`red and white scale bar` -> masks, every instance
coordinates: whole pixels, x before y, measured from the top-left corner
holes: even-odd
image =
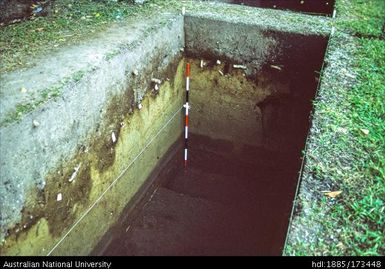
[[[189,97],[190,77],[190,65],[191,64],[187,63],[186,68],[186,101],[184,105],[183,106],[185,109],[185,139],[184,158],[184,165],[185,169],[187,167],[188,153],[188,117],[189,109]]]

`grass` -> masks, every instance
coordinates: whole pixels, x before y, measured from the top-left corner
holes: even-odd
[[[362,37],[383,37],[384,33],[383,34],[382,30],[384,26],[385,8],[385,1],[381,0],[337,0],[336,5],[337,13],[339,17],[338,26],[345,31],[352,34]]]
[[[326,188],[344,191],[339,197],[331,198],[320,195],[314,195],[314,200],[308,201],[304,198],[299,198],[302,204],[310,214],[298,216],[299,225],[306,227],[317,226],[314,241],[296,240],[286,246],[285,254],[292,255],[332,255],[385,256],[385,56],[385,42],[382,38],[382,25],[385,20],[385,10],[383,1],[337,0],[340,18],[337,17],[337,28],[353,36],[354,54],[352,58],[352,70],[347,70],[355,79],[354,85],[348,87],[344,92],[337,89],[328,90],[329,99],[325,100],[321,99],[315,102],[316,111],[323,123],[319,132],[313,136],[315,148],[307,152],[308,166],[315,184],[320,184]],[[352,44],[345,44],[346,49]]]
[[[132,5],[131,1],[93,0],[59,0],[55,2],[52,13],[46,17],[35,17],[20,23],[4,26],[0,28],[0,53],[1,55],[0,72],[6,72],[21,68],[33,66],[35,60],[65,45],[77,43],[109,27],[114,23],[118,23],[139,16],[145,16],[165,6],[165,3],[155,4],[151,1],[143,5]]]
[[[385,41],[361,38],[358,42],[359,46],[356,56],[356,71],[358,75],[358,82],[348,94],[348,102],[352,105],[351,128],[355,128],[354,137],[354,150],[361,155],[356,160],[356,172],[360,173],[364,181],[352,182],[346,186],[349,194],[330,211],[331,216],[339,221],[343,229],[339,238],[345,238],[344,243],[349,250],[349,254],[358,255],[385,255],[385,128],[385,56]],[[350,145],[346,150],[352,150]]]
[[[358,75],[358,82],[348,94],[347,101],[351,106],[351,113],[348,118],[349,122],[348,128],[354,130],[353,137],[354,145],[343,145],[345,151],[354,151],[354,155],[358,157],[354,161],[355,171],[348,171],[362,176],[356,181],[346,181],[338,182],[341,188],[346,190],[346,195],[334,205],[330,206],[330,202],[325,199],[321,200],[320,207],[329,206],[329,219],[336,220],[341,230],[338,235],[339,242],[344,246],[344,254],[351,255],[385,255],[385,135],[385,59],[381,56],[385,55],[385,41],[361,38],[358,42],[359,46],[356,56],[356,71]],[[326,230],[334,229],[336,225],[325,222]],[[331,253],[337,255],[341,253],[341,249],[334,249],[330,246]]]

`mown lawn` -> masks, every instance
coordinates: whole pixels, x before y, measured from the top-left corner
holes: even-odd
[[[356,181],[341,182],[341,188],[345,188],[349,192],[330,210],[331,218],[339,222],[341,230],[339,237],[345,247],[341,249],[334,246],[330,246],[332,254],[364,255],[385,255],[385,45],[383,29],[385,22],[385,1],[377,0],[365,1],[361,0],[337,1],[338,11],[342,18],[337,25],[339,29],[356,36],[358,47],[355,55],[353,72],[357,74],[356,83],[347,94],[347,101],[351,108],[351,112],[347,117],[346,127],[352,130],[354,144],[345,144],[346,151],[352,151],[352,155],[356,156],[353,167],[357,171],[348,171],[348,173],[357,173],[361,175],[360,180]],[[322,201],[321,206],[326,205],[326,201]]]
[[[379,0],[336,0],[337,16],[335,25],[338,32],[342,32],[353,36],[353,44],[345,44],[346,49],[354,47],[354,54],[352,58],[352,69],[347,71],[354,79],[353,85],[341,94],[338,100],[315,101],[315,109],[319,115],[327,115],[321,134],[317,134],[318,143],[313,152],[308,152],[308,158],[317,159],[309,162],[315,179],[342,192],[337,197],[319,196],[310,202],[311,211],[308,215],[311,220],[306,224],[311,226],[311,222],[317,223],[317,239],[315,243],[297,242],[287,245],[285,251],[285,255],[385,255],[385,45],[383,29],[385,21],[385,1]]]
[[[346,121],[340,122],[346,129],[353,130],[350,143],[341,143],[342,150],[354,157],[352,166],[353,170],[348,171],[340,170],[336,171],[336,182],[345,192],[337,202],[331,205],[326,196],[320,203],[319,207],[330,207],[328,221],[324,222],[324,227],[326,234],[331,229],[335,229],[337,222],[339,229],[338,238],[341,246],[334,245],[322,246],[329,248],[329,253],[333,255],[385,255],[385,117],[385,44],[384,40],[361,38],[358,41],[359,47],[355,56],[355,71],[357,75],[357,82],[348,93],[346,102],[351,106],[351,111],[347,116]],[[336,156],[336,163],[339,157]]]

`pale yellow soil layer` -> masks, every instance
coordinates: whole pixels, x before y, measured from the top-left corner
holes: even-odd
[[[158,94],[150,93],[142,100],[142,110],[127,111],[127,115],[121,115],[121,121],[113,123],[119,126],[115,133],[117,143],[111,143],[112,133],[107,137],[96,137],[93,146],[79,153],[65,168],[54,171],[48,179],[44,193],[32,194],[28,207],[24,210],[23,222],[11,232],[1,250],[1,255],[47,255],[55,245],[83,215],[86,211],[100,196],[116,178],[120,177],[99,202],[79,223],[58,246],[51,254],[56,255],[88,255],[100,238],[117,219],[125,206],[135,194],[151,172],[159,160],[169,148],[179,137],[183,129],[182,122],[182,114],[177,111],[181,108],[183,100],[183,73],[184,59],[179,64],[174,80],[164,82],[161,86]],[[78,173],[73,181],[69,182],[74,170],[79,164]],[[57,202],[58,194],[62,194],[62,200]],[[168,121],[170,122],[160,133],[159,132]],[[147,144],[158,134],[150,145]],[[141,155],[141,151],[147,146],[146,150]],[[111,103],[112,109],[114,105],[113,99]],[[132,161],[132,166],[126,169]],[[168,120],[175,115],[171,121]]]

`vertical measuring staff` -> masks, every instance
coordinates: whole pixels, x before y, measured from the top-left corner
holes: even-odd
[[[187,162],[188,156],[187,158],[188,150],[188,112],[190,107],[189,106],[189,96],[190,78],[190,65],[191,64],[187,63],[186,68],[186,100],[185,104],[183,106],[185,109],[185,139],[184,158],[184,165],[185,169],[187,166]]]

